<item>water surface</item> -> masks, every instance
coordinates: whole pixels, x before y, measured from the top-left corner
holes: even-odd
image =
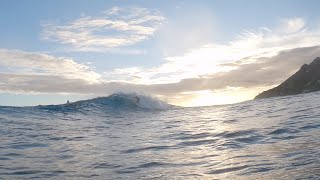
[[[0,107],[0,179],[31,179],[35,178],[68,179],[320,179],[320,93],[311,93],[297,96],[274,98],[222,106],[183,108],[172,107],[164,108],[155,108],[162,104],[151,101],[155,106],[148,105],[149,109],[136,105],[134,100],[105,98],[93,101],[86,101],[70,105],[29,107],[22,108],[16,107]]]

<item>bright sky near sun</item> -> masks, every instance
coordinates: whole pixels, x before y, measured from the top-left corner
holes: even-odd
[[[303,64],[311,61],[320,54],[320,12],[318,8],[320,4],[319,0],[268,0],[262,1],[244,0],[240,1],[230,0],[173,0],[167,1],[145,0],[112,0],[108,1],[102,0],[37,0],[22,1],[14,0],[2,0],[0,9],[0,105],[18,105],[16,106],[65,103],[67,99],[72,101],[100,96],[105,96],[118,92],[135,92],[152,95],[176,105],[187,106],[199,106],[234,103],[252,99],[260,92],[279,84],[293,73]]]

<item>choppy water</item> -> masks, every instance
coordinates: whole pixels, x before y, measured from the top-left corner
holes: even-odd
[[[151,105],[146,106],[152,108],[146,109],[126,100],[105,98],[62,106],[48,106],[23,108],[11,107],[0,107],[0,179],[26,179],[30,178],[73,179],[320,179],[320,92],[302,95],[253,101],[233,105],[189,108],[177,108],[173,107],[166,110],[158,110]]]

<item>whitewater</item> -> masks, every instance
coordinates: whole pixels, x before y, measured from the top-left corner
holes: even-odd
[[[72,103],[60,105],[25,107],[0,107],[0,179],[246,179],[320,179],[320,92],[299,95],[255,100],[236,104],[216,106],[186,108],[173,106],[147,96],[127,94],[120,94]]]

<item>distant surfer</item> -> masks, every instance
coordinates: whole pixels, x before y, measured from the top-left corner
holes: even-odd
[[[70,103],[68,99],[66,104],[69,104]]]
[[[136,99],[136,100],[137,105],[140,101],[140,98],[137,96],[136,96],[132,98]]]

